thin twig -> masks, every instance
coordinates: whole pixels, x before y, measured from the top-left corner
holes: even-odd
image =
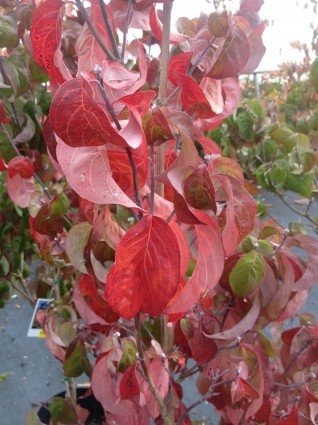
[[[100,92],[106,105],[108,111],[111,116],[112,117],[118,131],[122,130],[121,129],[121,126],[116,115],[114,110],[108,98],[106,91],[104,87],[103,82],[101,75],[101,67],[98,65],[96,65],[94,70],[98,84]]]
[[[222,321],[220,327],[220,331],[222,331],[224,326],[229,313],[231,309],[234,304],[235,300],[235,297],[232,297],[229,302],[228,305],[228,306],[222,319]]]
[[[165,425],[173,425],[173,423],[169,417],[167,409],[165,405],[164,400],[159,392],[155,386],[152,378],[147,367],[146,362],[144,357],[144,353],[141,336],[141,314],[142,313],[138,312],[135,318],[135,331],[136,343],[138,351],[138,358],[140,362],[143,372],[146,381],[148,385],[151,392],[155,398],[159,406],[160,410],[160,414],[163,421]]]
[[[311,338],[309,338],[304,344],[301,348],[295,355],[290,362],[286,368],[283,374],[283,377],[286,377],[288,372],[295,362],[300,355],[312,342]]]
[[[216,394],[213,394],[216,388],[226,384],[234,382],[237,378],[238,375],[232,378],[227,379],[219,382],[215,382],[225,373],[221,373],[220,375],[215,375],[217,376],[213,377],[211,385],[206,394],[199,399],[195,402],[190,405],[182,414],[179,418],[175,425],[181,425],[182,423],[185,419],[189,412],[199,405],[203,403]]]
[[[154,211],[155,191],[155,178],[154,159],[154,146],[152,143],[150,146],[150,188],[151,192],[150,199],[150,212],[153,216]]]
[[[304,212],[301,211],[291,205],[288,202],[283,195],[276,191],[275,193],[289,209],[302,217],[306,218],[309,222],[315,225],[316,228],[317,226],[317,222],[313,219],[311,217],[308,213]]]
[[[122,48],[121,57],[122,62],[124,61],[125,55],[126,46],[128,29],[129,22],[131,13],[132,1],[133,0],[128,0],[128,6],[126,18],[124,27],[123,38]]]
[[[116,62],[116,58],[113,54],[105,45],[99,34],[97,32],[88,15],[85,8],[81,2],[80,0],[75,0],[77,6],[85,21],[91,32],[102,49],[109,59]]]
[[[102,14],[103,18],[106,28],[112,47],[114,54],[117,60],[120,61],[120,58],[117,45],[112,28],[111,27],[110,23],[106,9],[105,4],[103,0],[98,0],[99,4]]]
[[[165,221],[167,222],[165,223],[169,223],[173,218],[176,214],[175,210],[173,210],[169,216]]]
[[[126,147],[125,149],[127,153],[132,169],[133,177],[133,181],[135,196],[136,203],[141,209],[141,202],[139,193],[138,182],[138,177],[136,164],[134,160],[133,156],[129,147]]]

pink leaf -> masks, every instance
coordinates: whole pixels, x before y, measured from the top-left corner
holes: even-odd
[[[203,223],[194,226],[198,237],[198,257],[195,269],[191,277],[186,283],[184,288],[174,302],[165,309],[165,312],[169,314],[174,313],[184,313],[191,309],[199,300],[201,295],[208,289],[212,290],[218,282],[222,274],[224,265],[224,254],[219,227],[214,221],[205,214],[195,210],[195,216]]]
[[[292,238],[288,238],[285,245],[287,248],[295,246],[299,248],[300,247],[304,249],[308,257],[308,262],[305,270],[301,277],[296,281],[295,285],[294,290],[299,291],[307,289],[311,289],[314,284],[316,283],[318,274],[318,241],[314,238],[310,236],[306,235],[297,235]]]
[[[167,360],[163,360],[158,356],[151,361],[150,365],[148,364],[149,373],[153,381],[155,386],[164,400],[168,392],[169,388],[169,380],[168,365]],[[150,415],[154,418],[158,417],[160,413],[160,410],[157,402],[150,390],[147,382],[143,381],[140,389],[143,394],[144,399],[141,403],[142,407],[145,405]]]
[[[123,192],[113,179],[105,147],[99,147],[95,146],[82,148],[75,148],[67,145],[59,139],[56,152],[59,163],[68,182],[75,192],[77,192],[81,197],[97,204],[117,204],[125,206],[129,208],[138,208],[136,204]]]
[[[102,405],[105,410],[113,414],[125,417],[129,417],[138,413],[137,407],[133,401],[129,400],[122,400],[120,396],[120,381],[122,377],[122,374],[116,373],[116,369],[114,363],[120,360],[121,353],[118,349],[114,349],[108,354],[103,356],[98,359],[93,370],[92,383],[92,388],[96,398]]]
[[[222,332],[209,336],[211,339],[225,340],[237,338],[239,336],[252,329],[258,317],[261,308],[260,303],[259,296],[258,292],[255,292],[253,303],[249,311],[243,319],[232,328]]]
[[[96,40],[91,31],[85,22],[84,28],[75,46],[78,57],[78,65],[77,76],[80,76],[80,73],[85,71],[89,72],[94,70],[95,65],[101,66],[106,57],[105,53]],[[90,19],[95,29],[106,47],[111,50],[111,45],[105,25],[99,5],[97,1],[91,1],[90,15]],[[105,5],[109,17],[111,17],[109,7]]]
[[[35,182],[33,177],[26,178],[22,178],[18,173],[12,179],[8,174],[7,179],[7,187],[8,193],[13,202],[19,206],[19,207],[24,208],[28,207],[30,202],[31,196],[36,190]]]

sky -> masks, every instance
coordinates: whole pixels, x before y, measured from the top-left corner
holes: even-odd
[[[302,6],[296,6],[296,0],[265,0],[265,1],[260,13],[261,17],[269,22],[269,26],[265,30],[263,38],[267,51],[258,69],[268,71],[277,69],[280,64],[287,61],[292,61],[301,62],[302,56],[299,52],[291,48],[290,42],[298,40],[303,43],[310,45],[312,31],[309,24],[318,18],[310,9],[304,10],[303,5],[307,2],[304,0],[297,0]],[[172,19],[174,23],[179,16],[186,16],[190,18],[199,17],[200,11],[211,13],[214,9],[212,0],[175,0],[174,3]],[[239,0],[233,0],[228,2],[231,6],[233,11],[237,10],[239,5]]]

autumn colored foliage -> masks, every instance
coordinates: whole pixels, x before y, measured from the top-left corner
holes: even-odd
[[[174,1],[130,0],[101,0],[79,1],[47,0],[36,2],[21,0],[16,3],[6,2],[0,16],[5,36],[1,41],[0,167],[7,177],[7,193],[19,208],[28,208],[30,233],[38,245],[42,257],[54,271],[56,302],[42,320],[49,349],[61,363],[66,377],[77,377],[85,372],[91,380],[92,391],[104,410],[104,424],[132,424],[190,424],[191,409],[206,400],[213,405],[225,424],[304,424],[316,418],[318,402],[316,371],[318,367],[316,325],[313,317],[299,314],[318,273],[317,240],[305,235],[291,236],[272,222],[262,222],[256,218],[256,203],[246,188],[242,168],[233,160],[223,156],[219,146],[206,135],[236,110],[240,99],[239,74],[253,72],[266,52],[262,40],[264,25],[257,16],[264,0],[243,0],[236,14],[211,10],[194,19],[179,18],[176,32],[170,32],[169,18]],[[83,410],[66,400],[54,399],[49,406],[53,423],[77,423],[85,421]],[[182,381],[195,374],[201,398],[191,406],[184,405]],[[283,321],[298,316],[299,326],[285,331]],[[162,47],[159,58],[150,56],[154,43]],[[294,253],[294,247],[301,248],[307,256],[307,263]],[[273,338],[263,329],[272,324]],[[16,78],[10,71],[15,66]]]

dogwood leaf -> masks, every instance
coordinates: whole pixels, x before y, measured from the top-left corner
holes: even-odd
[[[133,318],[139,310],[154,316],[160,315],[177,290],[180,278],[180,267],[181,261],[178,243],[173,231],[168,224],[158,217],[142,217],[140,222],[129,229],[118,245],[116,253],[115,262],[108,275],[106,283],[106,296],[113,309],[121,316],[127,319]]]
[[[81,148],[74,148],[67,145],[58,138],[57,150],[56,150],[58,161],[69,184],[75,192],[76,192],[83,198],[97,204],[117,204],[125,206],[129,208],[138,208],[136,204],[126,195],[113,179],[106,148],[96,146]]]
[[[39,67],[49,74],[54,76],[58,82],[62,83],[64,79],[54,64],[54,59],[55,53],[60,43],[61,35],[61,17],[60,12],[61,8],[64,4],[62,0],[46,0],[39,5],[33,14],[31,24],[31,38],[34,57]]]
[[[87,81],[80,78],[75,78],[66,82],[58,89],[53,98],[50,111],[50,120],[52,128],[58,137],[65,143],[70,146],[79,147],[98,146],[107,143],[117,144],[121,146],[125,146],[126,142],[113,127],[107,114],[93,99],[93,90]]]
[[[261,282],[264,276],[265,272],[265,262],[262,255],[257,252],[253,250],[244,256],[240,258],[232,270],[230,274],[229,279],[230,285],[234,294],[239,297],[245,297],[252,293],[255,289]]]

